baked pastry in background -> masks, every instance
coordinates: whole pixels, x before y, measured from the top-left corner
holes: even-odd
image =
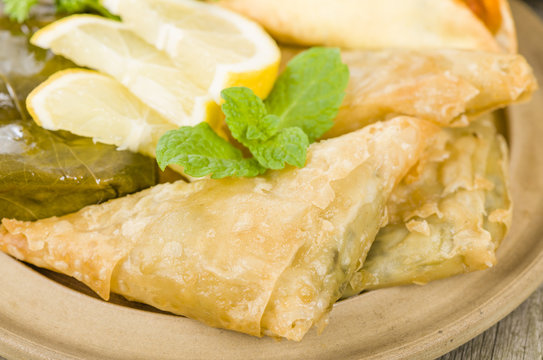
[[[510,9],[506,0],[439,0],[435,1],[421,0],[333,0],[220,0],[219,4],[255,20],[281,42],[298,45],[309,46],[321,45],[355,49],[412,48],[452,48],[515,53],[517,49],[516,35]]]

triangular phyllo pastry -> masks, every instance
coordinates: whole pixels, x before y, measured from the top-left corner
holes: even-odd
[[[75,214],[31,222],[4,219],[0,231],[0,248],[18,259],[73,276],[89,286],[106,300],[111,291],[164,310],[194,318],[213,326],[235,330],[258,336],[264,334],[300,340],[311,326],[324,319],[360,264],[383,222],[385,206],[394,187],[420,157],[437,128],[426,121],[403,117],[379,123],[340,137],[314,144],[309,148],[306,167],[271,171],[263,177],[215,180],[206,179],[190,183],[179,182],[160,185],[133,195],[85,208]]]
[[[489,268],[495,264],[495,252],[510,226],[512,215],[511,197],[508,186],[508,161],[506,142],[497,132],[491,116],[487,116],[472,123],[469,127],[443,130],[415,170],[405,177],[393,192],[388,203],[389,224],[380,230],[363,266],[351,280],[352,288],[347,291],[347,295],[363,290],[411,283],[424,284],[430,281],[466,272]]]
[[[401,115],[411,116],[431,121],[441,126],[450,127],[466,126],[478,116],[514,103],[528,100],[537,87],[537,83],[530,66],[522,56],[517,54],[499,54],[486,52],[445,49],[441,50],[417,50],[387,49],[378,51],[342,50],[342,60],[349,66],[350,79],[345,98],[331,130],[326,133],[324,137],[334,137],[363,127],[375,122]],[[283,65],[302,49],[282,47]]]
[[[219,0],[219,4],[255,20],[277,39],[284,43],[309,46],[322,45],[356,49],[406,48],[452,48],[494,51],[516,52],[517,42],[512,16],[507,0],[442,0],[436,1],[416,0],[264,0]]]

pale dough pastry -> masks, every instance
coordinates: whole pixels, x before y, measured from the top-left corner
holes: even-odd
[[[354,276],[345,295],[351,295],[365,289],[372,289],[410,283],[424,284],[432,280],[472,271],[486,269],[496,263],[495,252],[510,226],[512,217],[512,206],[508,183],[508,163],[507,148],[503,137],[497,133],[491,115],[472,123],[469,127],[456,129],[444,129],[417,168],[406,177],[393,192],[387,206],[390,223],[380,231],[361,270]]]
[[[0,229],[0,248],[18,259],[73,276],[86,284],[107,300],[111,291],[158,308],[200,320],[212,326],[235,330],[258,336],[264,334],[300,340],[310,327],[319,322],[323,323],[334,302],[338,299],[365,255],[383,221],[385,205],[393,188],[422,155],[437,127],[425,121],[402,117],[381,122],[344,136],[314,144],[310,147],[306,166],[300,169],[291,167],[281,171],[271,171],[263,177],[215,180],[206,179],[190,183],[163,184],[133,195],[85,208],[74,214],[32,222],[3,219]]]
[[[498,108],[529,99],[531,95],[537,88],[537,83],[529,65],[521,55],[487,53],[489,52],[454,50],[408,50],[390,49],[379,51],[342,51],[342,60],[349,66],[350,79],[346,94],[332,129],[328,131],[325,137],[337,136],[360,128],[374,122],[400,115],[408,115],[428,120],[447,127],[466,126],[472,119]],[[302,49],[296,48],[282,47],[283,66]]]
[[[219,4],[246,16],[258,22],[277,39],[284,43],[307,46],[335,46],[353,49],[415,48],[450,48],[515,52],[517,47],[515,31],[510,9],[506,0],[356,0],[220,0]]]

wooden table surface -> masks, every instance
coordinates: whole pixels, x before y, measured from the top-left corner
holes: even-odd
[[[508,316],[482,334],[449,353],[439,358],[439,360],[533,360],[543,360],[543,286],[542,286],[520,306]],[[543,0],[523,0],[528,4],[543,18]]]
[[[543,360],[543,285],[520,306],[505,318],[485,332],[460,347],[445,355],[439,358],[439,360]]]

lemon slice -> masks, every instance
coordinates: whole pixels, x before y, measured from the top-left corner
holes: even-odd
[[[50,130],[66,130],[82,136],[92,137],[96,141],[116,145],[121,149],[127,149],[154,157],[156,145],[161,136],[167,131],[176,127],[143,103],[116,80],[97,72],[79,69],[69,69],[57,73],[52,76],[33,91],[27,98],[27,107],[31,115],[38,125]]]
[[[193,76],[192,81],[205,89],[216,102],[220,103],[220,92],[225,88],[235,86],[247,86],[262,98],[266,97],[271,89],[277,74],[280,57],[280,52],[274,40],[257,24],[233,12],[214,5],[192,0],[102,0],[102,4],[112,12],[121,16],[124,22],[129,28],[155,47],[168,53],[179,68],[189,68]]]
[[[146,104],[154,109],[171,122],[178,125],[194,125],[206,120],[212,124],[218,122],[219,108],[204,89],[190,80],[191,68],[180,69],[176,67],[168,55],[149,44],[125,27],[122,23],[91,15],[74,15],[55,22],[38,31],[31,39],[32,43],[43,48],[49,48],[55,53],[64,56],[79,65],[89,67],[110,75],[125,86]]]

